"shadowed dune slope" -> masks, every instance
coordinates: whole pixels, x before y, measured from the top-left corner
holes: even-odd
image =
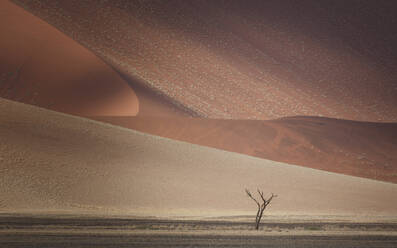
[[[194,112],[190,111],[182,106],[174,104],[162,95],[157,93],[144,85],[136,78],[132,79],[124,74],[120,74],[122,78],[124,78],[134,90],[138,98],[139,102],[139,111],[137,116],[148,117],[165,117],[169,118],[178,117],[191,117],[196,115]]]
[[[136,1],[122,0],[106,1],[84,0],[13,0],[53,25],[93,51],[122,72],[145,83],[150,88],[176,104],[199,116],[214,118],[249,119],[271,119],[288,116],[323,116],[344,119],[378,122],[397,122],[397,73],[394,69],[397,65],[397,55],[395,31],[397,27],[397,2],[372,0],[365,1],[353,0],[348,2],[336,1],[254,0],[244,1],[236,0],[220,1],[206,0]]]
[[[278,196],[272,203],[267,213],[293,214],[362,215],[383,215],[396,216],[397,195],[397,185],[360,178],[347,176],[280,163],[153,136],[134,131],[66,115],[19,103],[0,99],[0,210],[5,211],[48,211],[83,210],[100,213],[115,211],[123,214],[170,215],[205,215],[254,214],[255,204],[245,195],[244,188],[256,189],[258,187],[268,192],[277,192]]]
[[[349,121],[316,117],[293,117],[267,121],[249,120],[223,120],[188,118],[154,118],[132,117],[90,117],[90,118],[151,134],[187,142],[245,154],[262,158],[334,172],[397,183],[397,132],[397,123],[372,123]]]
[[[131,87],[120,77],[118,73],[98,58],[94,54],[48,24],[12,3],[6,0],[1,0],[0,5],[0,97],[10,99],[76,115],[101,115],[124,116],[137,115],[139,108],[138,99]]]

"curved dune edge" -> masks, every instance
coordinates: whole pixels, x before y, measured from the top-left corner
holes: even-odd
[[[78,115],[93,115],[132,116],[137,114],[139,110],[139,101],[133,89],[112,69],[88,50],[50,25],[14,4],[8,1],[0,1],[0,30],[1,34],[0,45],[0,97],[35,105],[62,112]]]
[[[147,133],[172,139],[244,154],[261,158],[303,166],[338,173],[397,183],[397,142],[397,123],[375,123],[359,122],[316,117],[292,117],[266,121],[252,120],[224,120],[189,118],[126,117],[94,117],[89,118]]]
[[[309,169],[171,140],[63,114],[7,100],[0,100],[0,161],[0,207],[3,212],[10,208],[14,211],[82,211],[105,214],[109,211],[133,214],[142,214],[153,216],[178,214],[186,216],[199,215],[211,215],[254,214],[255,206],[245,195],[244,188],[255,189],[259,187],[267,193],[273,192],[279,195],[267,210],[267,214],[274,214],[382,216],[397,216],[396,203],[397,185]]]
[[[168,98],[145,86],[145,83],[140,80],[133,78],[129,75],[125,73],[121,70],[118,70],[120,75],[133,89],[138,98],[139,102],[139,111],[137,116],[144,117],[165,117],[169,118],[178,117],[190,117],[197,116],[197,114],[187,109],[180,105],[175,104]]]
[[[394,45],[397,41],[393,32],[396,28],[395,15],[395,3],[391,1],[353,1],[348,3],[309,1],[247,1],[184,1],[154,1],[148,2],[116,0],[112,1],[74,0],[57,2],[45,0],[13,0],[34,14],[39,16],[88,48],[119,70],[143,81],[148,87],[199,116],[212,118],[245,119],[270,119],[297,115],[323,116],[344,119],[379,122],[397,122],[397,90],[395,86],[397,75],[394,69],[397,64],[397,52]]]

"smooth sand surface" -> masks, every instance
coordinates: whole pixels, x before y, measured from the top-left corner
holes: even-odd
[[[397,123],[373,123],[350,121],[317,117],[292,117],[269,121],[251,120],[223,120],[192,118],[175,118],[139,117],[90,117],[90,118],[151,134],[200,145],[207,146],[257,157],[339,173],[397,183]]]
[[[196,114],[180,105],[175,104],[168,98],[163,95],[158,93],[147,87],[145,85],[142,81],[132,77],[122,72],[120,74],[129,84],[133,89],[138,98],[139,102],[139,111],[137,115],[141,117],[165,117],[169,118],[190,117],[196,116]]]
[[[130,1],[120,0],[106,1],[84,0],[53,1],[45,0],[13,0],[28,10],[56,27],[94,52],[119,70],[145,83],[147,87],[194,114],[202,117],[240,119],[271,119],[289,116],[323,116],[350,120],[392,122],[397,122],[397,74],[395,69],[397,65],[396,1],[341,1],[264,1],[260,0],[200,1],[191,0],[177,1]]]
[[[138,99],[132,88],[121,78],[119,74],[88,50],[50,25],[7,0],[1,0],[0,8],[0,97],[40,106],[50,109],[76,115],[89,115],[93,114],[104,115],[129,116],[136,115],[140,109]]]
[[[272,192],[278,194],[267,210],[267,214],[342,215],[368,215],[397,216],[397,185],[381,182],[309,169],[171,140],[63,114],[7,100],[0,100],[0,206],[2,211],[30,211],[39,210],[44,212],[55,211],[84,211],[102,213],[116,211],[120,213],[141,214],[155,216],[168,216],[254,214],[257,206],[245,195],[244,188],[248,188],[254,191],[259,188],[270,194]]]

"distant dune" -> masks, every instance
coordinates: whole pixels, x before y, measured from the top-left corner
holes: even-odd
[[[0,100],[0,211],[75,211],[84,211],[103,214],[114,212],[121,214],[137,214],[155,216],[191,216],[248,214],[253,215],[256,209],[254,203],[244,194],[244,187],[254,190],[258,187],[268,193],[272,192],[278,195],[265,214],[341,215],[368,216],[397,216],[397,185],[388,183],[336,174],[285,164],[157,137],[76,117],[70,116],[7,100]]]
[[[322,1],[258,0],[242,1],[238,0],[222,1],[204,0],[138,1],[116,0],[109,1],[79,0],[58,1],[48,0],[12,0],[50,23],[97,54],[124,74],[139,81],[171,102],[197,116],[216,118],[241,119],[271,119],[289,116],[323,116],[344,119],[378,122],[397,122],[397,116],[397,55],[395,31],[397,27],[397,14],[396,1]]]
[[[372,123],[349,121],[317,117],[292,117],[269,121],[247,120],[222,120],[191,118],[100,117],[89,117],[97,120],[160,136],[196,144],[207,146],[257,157],[339,173],[393,182],[397,184],[397,132],[397,123]]]
[[[136,95],[131,87],[111,68],[89,51],[50,25],[10,2],[6,0],[0,2],[0,97],[10,99],[76,115],[93,115],[129,116],[138,114],[139,108],[139,103]]]

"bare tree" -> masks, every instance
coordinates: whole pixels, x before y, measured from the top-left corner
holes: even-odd
[[[274,197],[278,197],[272,193],[270,197],[267,200],[264,196],[263,191],[257,190],[261,198],[262,202],[262,204],[256,199],[254,198],[248,189],[245,189],[245,191],[249,197],[253,200],[254,200],[258,207],[258,211],[257,212],[255,221],[256,223],[255,229],[257,230],[259,229],[259,225],[265,209],[270,203]]]

